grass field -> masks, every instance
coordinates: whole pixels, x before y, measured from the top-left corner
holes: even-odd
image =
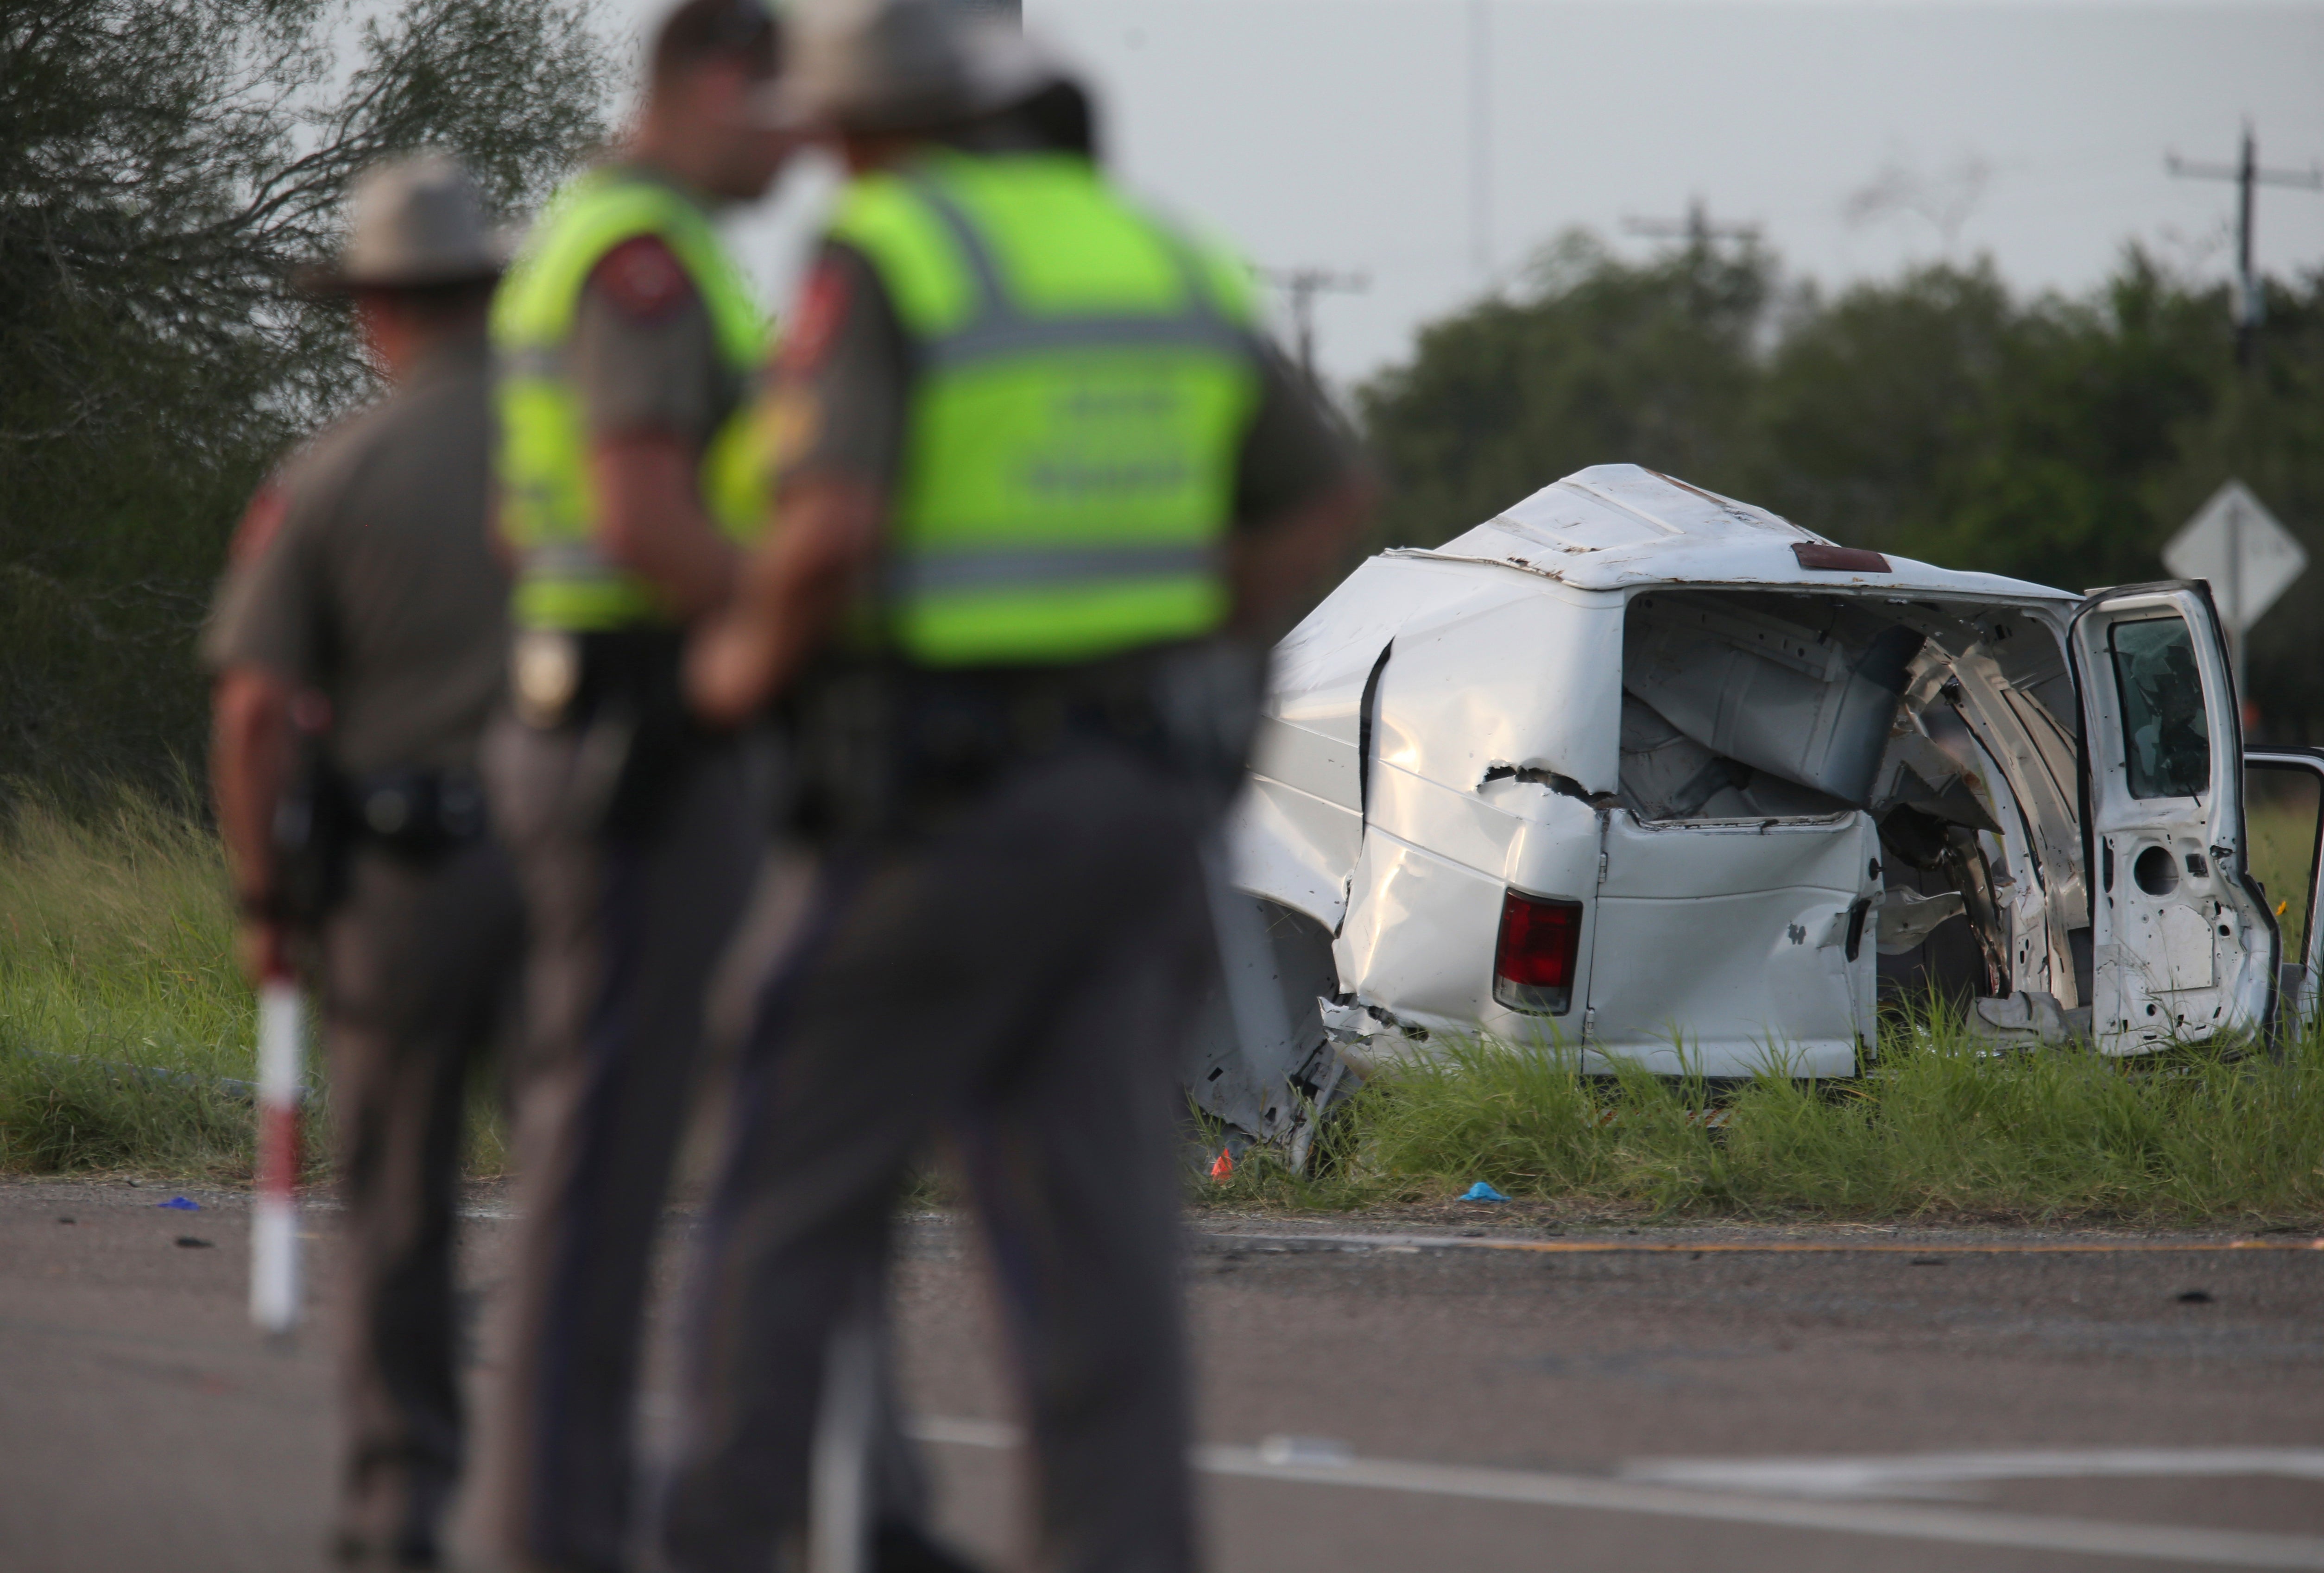
[[[2272,1054],[2236,1044],[2185,1048],[2164,1057],[2121,1062],[2077,1047],[1993,1053],[1939,1014],[1886,1021],[1877,1066],[1865,1078],[1820,1084],[1777,1077],[1717,1090],[1643,1073],[1587,1078],[1559,1051],[1471,1044],[1375,1079],[1329,1127],[1314,1174],[1296,1177],[1263,1154],[1250,1154],[1213,1196],[1331,1209],[1444,1199],[1481,1180],[1512,1197],[1585,1199],[1658,1215],[1799,1216],[2267,1224],[2324,1219],[2324,1049],[2314,1034]],[[1721,1118],[1708,1129],[1700,1113],[1716,1104]]]
[[[2080,1049],[1990,1056],[1941,1019],[1890,1022],[1874,1075],[1821,1086],[1775,1079],[1725,1091],[1725,1125],[1710,1131],[1695,1118],[1709,1090],[1640,1074],[1608,1081],[1580,1076],[1554,1053],[1472,1046],[1375,1081],[1335,1120],[1312,1173],[1296,1177],[1258,1154],[1200,1194],[1216,1202],[1341,1208],[1442,1200],[1481,1179],[1517,1197],[1577,1199],[1665,1215],[1966,1216],[2256,1224],[2324,1217],[2324,1048],[2312,1035],[2272,1056],[2227,1046],[2183,1052],[2166,1061],[2118,1062]],[[227,1182],[246,1179],[251,1164],[252,1000],[231,960],[232,924],[217,845],[208,831],[137,798],[91,817],[21,808],[0,842],[0,1170],[22,1173],[114,1171]],[[480,1091],[473,1167],[496,1173],[503,1161],[500,1126]]]
[[[123,794],[105,812],[68,814],[19,805],[0,840],[0,1173],[110,1171],[224,1182],[245,1181],[252,1171],[254,1119],[247,1082],[254,1073],[254,1000],[233,960],[233,918],[218,844],[207,828],[146,798]],[[481,1089],[474,1105],[472,1168],[495,1173],[503,1162],[503,1128],[490,1097]],[[327,1128],[327,1089],[316,1086],[309,1129]],[[321,1176],[327,1144],[314,1139],[308,1146],[310,1173]]]
[[[231,962],[232,921],[217,843],[206,831],[145,799],[123,795],[104,814],[68,815],[32,805],[17,810],[0,851],[0,1166],[17,1171],[122,1169],[220,1179],[247,1176],[251,1157],[249,1104],[217,1083],[252,1075],[252,996]]]

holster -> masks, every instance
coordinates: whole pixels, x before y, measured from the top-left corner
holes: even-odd
[[[520,630],[512,653],[512,689],[519,718],[540,730],[568,732],[576,739],[576,774],[567,799],[574,829],[626,838],[648,833],[658,824],[687,773],[713,740],[685,704],[681,683],[684,638],[680,630],[654,628],[574,633],[538,630]]]
[[[1149,649],[1100,662],[1047,667],[924,668],[896,661],[834,661],[799,683],[779,718],[790,738],[796,766],[794,793],[782,820],[791,832],[816,842],[888,837],[928,829],[967,807],[1012,768],[1074,746],[1100,742],[1129,750],[1195,789],[1207,807],[1222,807],[1240,779],[1256,716],[1261,663],[1251,655],[1220,639]]]
[[[278,802],[272,825],[276,916],[290,925],[309,930],[318,927],[346,895],[350,858],[359,847],[373,846],[406,861],[426,864],[487,833],[488,818],[483,785],[472,772],[400,768],[353,778],[337,768],[316,743],[304,747],[290,788]]]
[[[320,734],[294,730],[294,764],[288,787],[277,801],[271,826],[273,876],[271,915],[292,927],[311,930],[319,925],[346,893],[347,859],[353,832],[345,782],[330,760]]]

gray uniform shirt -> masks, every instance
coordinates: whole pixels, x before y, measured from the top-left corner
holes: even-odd
[[[325,433],[283,465],[257,494],[243,524],[200,649],[212,670],[250,665],[325,698],[330,708],[330,750],[339,768],[356,776],[398,768],[474,769],[478,737],[503,687],[508,577],[488,538],[489,474],[494,432],[486,349],[481,336],[433,350],[386,400]]]
[[[567,375],[582,405],[589,433],[595,437],[653,432],[674,436],[696,451],[705,447],[745,394],[744,379],[724,363],[707,308],[673,252],[659,237],[641,235],[614,245],[594,265],[583,287],[567,353]],[[629,170],[696,201],[692,192],[641,165]]]

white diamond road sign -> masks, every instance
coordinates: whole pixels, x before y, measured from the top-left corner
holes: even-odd
[[[2309,558],[2306,550],[2238,480],[2229,480],[2163,548],[2162,560],[2180,578],[2209,580],[2221,620],[2236,635],[2246,631],[2304,570]]]

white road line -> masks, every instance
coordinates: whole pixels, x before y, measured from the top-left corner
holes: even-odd
[[[1338,1463],[1275,1462],[1255,1449],[1206,1445],[1194,1449],[1194,1466],[1209,1474],[1308,1485],[1347,1486],[1547,1506],[1590,1509],[1935,1541],[2229,1568],[2324,1569],[2324,1538],[2258,1532],[2126,1523],[1910,1505],[1785,1500],[1587,1476],[1359,1458]],[[1011,1449],[1022,1440],[1017,1427],[986,1421],[930,1417],[913,1425],[913,1433],[931,1444]]]
[[[1982,1481],[2066,1478],[2271,1476],[2324,1482],[2324,1448],[2215,1448],[2184,1449],[2104,1449],[1989,1451],[1814,1458],[1689,1458],[1639,1460],[1625,1466],[1620,1476],[1628,1481],[1719,1490],[1836,1498],[1950,1495],[1946,1487]]]

